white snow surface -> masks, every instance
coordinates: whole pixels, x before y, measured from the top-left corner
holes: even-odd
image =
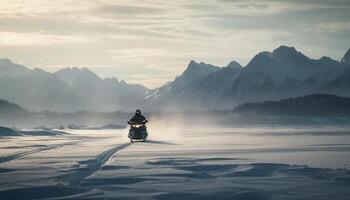
[[[350,173],[348,168],[350,163],[350,128],[316,127],[295,128],[291,127],[229,128],[208,127],[204,128],[173,128],[165,126],[160,128],[151,124],[149,128],[150,136],[146,143],[136,142],[131,144],[127,137],[127,129],[117,130],[66,130],[69,134],[49,136],[8,136],[0,138],[0,199],[242,199],[257,200],[276,199],[349,199]]]

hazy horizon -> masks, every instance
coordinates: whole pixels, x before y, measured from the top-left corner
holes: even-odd
[[[233,60],[245,65],[257,53],[263,51],[271,51],[281,45],[293,46],[312,58],[319,58],[324,55],[329,56],[336,60],[340,60],[350,45],[350,40],[348,36],[350,32],[349,14],[350,2],[341,0],[329,2],[325,1],[240,1],[219,0],[215,1],[184,1],[166,2],[154,0],[150,1],[110,1],[106,0],[63,1],[55,2],[42,0],[32,1],[19,0],[21,1],[0,1],[0,57],[6,57],[17,63],[32,67],[38,67],[50,72],[69,67],[87,67],[102,77],[116,77],[131,83],[139,83],[151,88],[159,86],[173,79],[184,70],[190,60],[209,63],[223,67]]]

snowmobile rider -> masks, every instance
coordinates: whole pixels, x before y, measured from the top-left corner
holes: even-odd
[[[128,124],[144,124],[148,122],[148,120],[146,120],[146,118],[141,114],[141,110],[137,109],[135,112],[135,114],[128,122]]]

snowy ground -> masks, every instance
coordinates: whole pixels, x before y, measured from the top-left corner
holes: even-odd
[[[130,143],[127,138],[127,130],[67,130],[68,134],[52,136],[21,136],[0,138],[0,199],[167,199],[230,199],[247,200],[284,199],[350,199],[350,172],[348,168],[350,163],[350,128],[238,128],[168,129],[164,127],[160,130],[150,128],[150,140],[145,143]]]

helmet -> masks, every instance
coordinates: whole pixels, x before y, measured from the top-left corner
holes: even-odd
[[[135,112],[135,114],[141,114],[141,110],[137,109]]]

